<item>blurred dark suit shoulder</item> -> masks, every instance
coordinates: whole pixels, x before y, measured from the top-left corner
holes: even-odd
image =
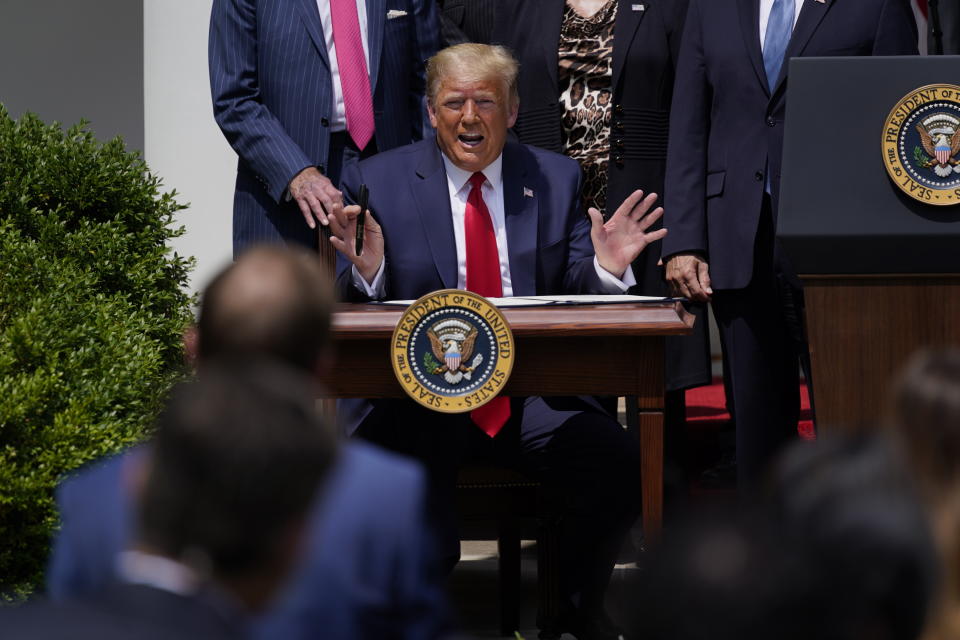
[[[224,640],[242,637],[239,612],[206,600],[201,596],[187,597],[143,585],[117,584],[91,598],[73,599],[60,603],[45,601],[31,602],[22,606],[0,611],[0,636],[8,640],[160,640]]]

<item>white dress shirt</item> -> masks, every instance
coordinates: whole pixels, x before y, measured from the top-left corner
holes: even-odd
[[[774,0],[760,0],[759,11],[759,32],[761,47],[762,51],[765,46],[765,37],[768,23]],[[795,26],[805,0],[795,0],[794,15],[793,25]]]
[[[481,188],[482,197],[491,216],[498,249],[503,298],[513,296],[505,217],[501,154],[482,171],[486,179]],[[446,156],[442,155],[446,173],[453,223],[458,267],[457,288],[466,290],[466,255],[465,216],[467,200],[472,187],[470,183],[471,172],[462,169],[453,164]],[[616,294],[623,293],[636,282],[632,269],[629,265],[621,280],[601,267],[594,256],[594,266],[605,292]],[[365,281],[354,265],[352,279],[355,286],[372,298],[379,299],[384,296],[384,260],[371,284]]]
[[[197,592],[201,583],[199,577],[194,570],[185,565],[170,558],[134,550],[127,550],[118,554],[115,567],[117,575],[122,581],[131,584],[140,584],[183,596],[191,596]]]
[[[317,0],[327,53],[330,65],[333,93],[333,111],[330,120],[330,130],[335,132],[346,130],[346,124],[344,100],[339,75],[339,67],[335,49],[330,0]],[[356,0],[358,17],[361,37],[368,73],[370,68],[367,26],[366,0]]]

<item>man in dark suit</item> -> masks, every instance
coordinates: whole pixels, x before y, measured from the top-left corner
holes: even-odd
[[[316,415],[314,390],[302,373],[268,361],[240,360],[207,365],[198,379],[176,388],[158,422],[155,438],[133,484],[138,495],[137,526],[133,546],[117,558],[118,581],[104,591],[59,604],[33,603],[0,619],[4,637],[49,640],[66,637],[111,640],[135,638],[178,640],[185,638],[241,638],[242,616],[264,609],[298,561],[309,510],[335,457],[337,438],[334,430]]]
[[[256,618],[253,636],[263,638],[379,639],[388,637],[416,639],[437,638],[447,625],[441,579],[434,560],[433,536],[426,526],[424,477],[417,465],[357,440],[343,444],[327,476],[325,492],[310,512],[305,554],[291,583],[265,615]],[[187,350],[198,355],[201,372],[208,361],[227,356],[266,354],[316,376],[326,369],[332,299],[327,275],[314,256],[302,251],[263,247],[248,251],[210,283],[203,296],[196,339]],[[141,447],[86,469],[64,481],[56,495],[63,525],[55,540],[47,575],[47,591],[54,600],[62,600],[97,592],[116,580],[115,566],[117,557],[132,541],[135,504],[128,479],[137,474],[147,451]]]
[[[737,435],[738,478],[742,486],[754,486],[771,456],[796,433],[799,410],[798,355],[806,351],[802,328],[802,288],[774,239],[778,202],[789,58],[799,56],[889,55],[917,53],[916,25],[907,0],[691,0],[679,57],[671,117],[666,184],[669,234],[662,245],[668,279],[678,294],[699,301],[711,300],[725,346]]]
[[[631,263],[647,244],[663,236],[665,231],[645,232],[662,215],[660,208],[648,214],[657,195],[633,192],[607,223],[595,208],[585,217],[579,207],[580,171],[576,162],[564,156],[505,140],[517,114],[517,63],[504,48],[467,43],[443,50],[428,62],[428,110],[438,137],[378,155],[346,170],[343,189],[352,195],[362,182],[370,187],[370,216],[366,217],[364,250],[357,256],[353,241],[359,207],[347,206],[340,217],[331,220],[332,242],[343,257],[337,285],[343,299],[415,298],[441,288],[468,289],[485,296],[624,292],[632,280]],[[498,398],[478,412],[451,416],[432,412],[408,400],[373,402],[357,433],[424,459],[431,474],[438,518],[447,518],[445,547],[451,566],[459,553],[452,514],[452,491],[460,461],[476,454],[519,467],[542,479],[564,509],[561,552],[562,583],[568,606],[563,624],[580,639],[617,637],[603,618],[603,595],[623,532],[638,512],[635,484],[638,461],[637,442],[590,398]]]
[[[210,80],[216,121],[239,157],[234,207],[234,255],[257,243],[282,241],[317,248],[316,221],[326,225],[326,212],[336,212],[343,205],[338,188],[342,166],[357,159],[422,138],[426,124],[423,115],[423,63],[438,47],[438,25],[434,0],[215,0],[212,11],[209,44]]]
[[[487,44],[494,41],[494,31],[496,20],[496,0],[439,0],[440,10],[441,35],[444,42],[447,46],[469,42]]]

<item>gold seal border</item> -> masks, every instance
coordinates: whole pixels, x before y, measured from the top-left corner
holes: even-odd
[[[907,168],[902,165],[899,152],[899,143],[902,127],[906,121],[919,107],[934,101],[952,101],[960,107],[960,86],[949,84],[930,84],[913,90],[902,98],[890,112],[885,120],[881,137],[882,159],[888,175],[894,184],[906,195],[922,203],[934,206],[948,206],[960,204],[960,187],[937,189],[926,186],[913,179]],[[924,92],[934,93],[933,97],[917,97]],[[912,106],[905,111],[904,108],[908,102],[913,102]],[[945,91],[949,95],[936,95]]]
[[[498,395],[509,379],[515,358],[515,343],[511,329],[502,311],[485,298],[472,292],[456,289],[443,289],[426,294],[407,307],[395,327],[390,344],[390,355],[393,371],[398,382],[408,396],[422,406],[441,413],[464,413],[485,405]],[[498,344],[497,361],[490,379],[480,388],[468,394],[457,396],[443,396],[425,388],[415,377],[407,360],[407,352],[412,332],[424,317],[438,310],[451,307],[465,309],[481,316],[491,326]]]

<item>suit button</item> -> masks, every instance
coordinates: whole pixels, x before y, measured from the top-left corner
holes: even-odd
[[[775,127],[776,125],[776,121],[772,118],[768,118],[766,122],[766,124],[770,127]]]
[[[615,163],[618,165],[623,165],[623,156],[618,154],[614,158]]]
[[[620,133],[624,132],[624,126],[622,122],[619,121],[614,124],[614,130]]]
[[[614,106],[614,113],[617,115],[622,115],[623,113],[623,109],[622,105],[618,104]]]
[[[321,118],[321,120],[320,122],[322,127],[328,127],[329,125],[329,120],[326,118]]]
[[[757,171],[754,176],[756,181],[761,182],[764,180],[764,173],[761,171]]]

